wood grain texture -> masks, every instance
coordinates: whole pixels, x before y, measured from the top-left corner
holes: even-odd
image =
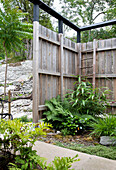
[[[35,21],[34,20],[33,27],[33,97],[34,95],[33,100],[33,122],[36,123],[37,123],[39,118],[38,113],[39,97],[39,77],[38,73],[39,57],[39,22]]]
[[[113,98],[116,102],[116,37],[108,40],[100,40],[96,41],[96,47],[93,46],[93,42],[83,43],[75,43],[68,39],[63,37],[63,35],[54,32],[42,26],[36,22],[34,23],[33,56],[33,113],[33,119],[35,123],[42,116],[37,114],[39,109],[41,115],[45,107],[40,107],[45,104],[45,100],[49,100],[53,97],[55,97],[60,93],[63,99],[63,94],[67,93],[67,89],[74,89],[73,83],[78,79],[73,76],[81,75],[87,76],[89,81],[92,82],[94,74],[94,81],[93,85],[97,87],[105,86],[106,87],[113,91],[113,95],[109,95],[108,97],[111,101]],[[95,60],[93,60],[93,55],[95,56]],[[93,69],[93,64],[95,66]],[[111,106],[114,107],[116,106]]]

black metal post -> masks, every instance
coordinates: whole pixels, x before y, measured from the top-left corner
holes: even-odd
[[[77,43],[80,43],[81,41],[81,32],[79,31],[77,31]]]
[[[38,4],[34,4],[34,5],[33,9],[34,7],[33,12],[33,21],[38,21],[39,23],[39,5]]]
[[[59,33],[63,33],[63,21],[62,20],[58,20],[58,31]]]

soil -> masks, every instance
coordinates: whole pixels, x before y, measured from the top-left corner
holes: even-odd
[[[70,136],[72,135],[63,136],[60,134],[53,133],[49,133],[44,137],[39,137],[39,140],[42,141],[46,142],[47,143],[54,144],[54,145],[58,143],[62,143],[64,146],[68,144],[72,144],[72,145],[76,144],[80,144],[86,146],[94,146],[98,144],[99,144],[99,140],[90,136],[89,133],[85,133],[81,135]]]

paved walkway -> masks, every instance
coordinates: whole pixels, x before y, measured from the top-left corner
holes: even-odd
[[[48,159],[48,163],[49,163],[53,160],[55,156],[64,157],[62,156],[68,157],[72,157],[78,154],[79,156],[80,161],[78,162],[73,163],[72,169],[73,167],[76,170],[116,170],[116,161],[100,157],[83,153],[60,147],[50,144],[45,143],[43,142],[37,141],[34,146],[33,149],[37,150],[37,154],[41,156],[42,157],[46,157]]]

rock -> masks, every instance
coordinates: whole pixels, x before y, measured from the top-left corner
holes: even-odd
[[[62,133],[59,131],[57,131],[56,134],[58,134],[58,135]]]
[[[23,95],[24,96],[29,96],[32,92],[32,86],[33,82],[32,77],[32,62],[31,60],[27,60],[23,62],[13,63],[15,64],[10,64],[8,65],[7,80],[7,85],[6,92],[8,92],[8,90],[11,90],[12,97],[15,98],[19,97]],[[12,101],[11,104],[11,113],[13,116],[13,118],[19,118],[19,117],[27,115],[28,118],[32,118],[32,100],[28,99],[22,99],[20,100]],[[1,83],[0,90],[0,95],[3,95],[4,91],[4,86],[3,88],[5,77],[5,69],[6,65],[5,64],[1,64],[3,65],[0,65],[0,85]],[[4,113],[8,113],[8,103],[5,103],[4,108]],[[0,113],[1,111],[1,106],[0,108]]]
[[[16,80],[19,81],[27,81],[27,76],[29,80],[30,75],[31,77],[32,75],[32,62],[31,60],[27,60],[24,62],[22,62],[19,64],[20,63],[16,64],[16,63],[12,65],[10,63],[8,66],[7,80],[7,84],[10,84],[16,82]],[[5,73],[5,69],[6,65],[5,64],[1,64],[3,65],[0,65],[0,84],[4,84],[5,76],[4,77]]]
[[[4,92],[4,87],[0,87],[0,94],[1,96]]]
[[[112,138],[109,136],[101,136],[100,139],[100,144],[107,146],[108,145],[116,145],[116,139]]]

